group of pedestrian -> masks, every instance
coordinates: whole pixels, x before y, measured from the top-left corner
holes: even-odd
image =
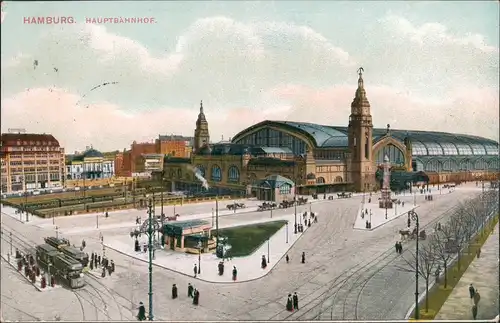
[[[199,305],[199,298],[200,294],[198,290],[192,286],[189,282],[188,284],[188,297],[193,299],[193,305]],[[175,287],[175,284],[174,285]],[[176,287],[175,288],[176,290]]]
[[[292,294],[288,294],[287,302],[286,305],[286,309],[291,312],[292,312],[295,310],[299,310],[298,296],[296,292],[295,291],[292,297]]]
[[[477,289],[474,288],[473,284],[470,284],[469,289],[470,298],[471,298],[473,304],[472,307],[472,311],[473,319],[475,320],[477,316],[478,310],[478,304],[480,300],[480,295]]]
[[[104,255],[101,259],[101,256],[96,253],[92,252],[91,256],[90,257],[90,261],[89,266],[92,271],[95,267],[96,269],[100,266],[102,266],[102,272],[101,277],[105,277],[106,275],[106,271],[108,272],[108,276],[115,272],[115,264],[113,260],[109,260]]]
[[[304,265],[305,261],[305,252],[302,252],[301,259],[301,263],[303,263]],[[286,263],[289,263],[290,259],[289,255],[287,253],[285,257]]]
[[[395,247],[396,253],[401,254],[402,254],[403,250],[403,247],[401,242],[399,241],[398,240],[395,244]]]

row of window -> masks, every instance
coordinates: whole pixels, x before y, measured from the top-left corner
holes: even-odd
[[[498,148],[492,145],[488,145],[472,144],[471,145],[463,144],[441,143],[442,144],[432,143],[428,143],[412,142],[412,155],[416,156],[435,155],[497,155],[499,152]]]
[[[26,153],[24,154],[12,154],[10,155],[11,159],[22,159],[22,158],[26,159],[43,158],[43,159],[50,158],[58,158],[61,156],[57,154],[41,153]]]
[[[316,172],[320,173],[323,172],[336,172],[341,171],[341,166],[317,166],[316,168]]]
[[[273,147],[290,148],[295,155],[305,154],[306,150],[306,143],[303,141],[295,137],[277,130],[271,129],[265,128],[267,129],[262,129],[252,134],[250,134],[237,141],[236,143],[241,144],[245,144],[262,146]]]
[[[52,145],[56,146],[58,145],[54,142],[46,141],[25,141],[17,140],[17,145],[20,146],[21,144],[25,146],[29,144],[30,145],[44,145],[52,146]]]
[[[314,158],[320,160],[344,160],[346,157],[346,153],[342,151],[338,151],[331,150],[327,151],[315,151],[314,154]]]
[[[48,181],[50,177],[51,182],[52,181],[59,181],[60,177],[60,173],[44,173],[42,174],[26,174],[23,176],[12,176],[11,179],[11,183],[20,183],[27,182],[25,183],[41,182]]]
[[[235,166],[231,166],[228,170],[228,182],[239,182],[240,178],[240,174],[239,169]],[[213,165],[211,169],[211,172],[210,179],[215,182],[218,182],[222,181],[222,172],[221,168],[217,165]],[[199,165],[196,168],[198,173],[203,177],[206,178],[206,171],[204,167],[205,166]]]
[[[414,169],[417,171],[442,172],[456,172],[460,171],[481,170],[497,170],[499,167],[499,160],[495,160],[488,162],[482,159],[475,161],[465,160],[460,162],[456,162],[451,160],[443,161],[435,160],[431,160],[424,164],[422,161],[418,160],[414,161]]]

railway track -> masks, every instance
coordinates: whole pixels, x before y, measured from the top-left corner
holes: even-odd
[[[87,274],[85,278],[87,284],[83,288],[74,290],[68,290],[74,294],[82,312],[82,320],[99,320],[99,314],[110,320],[125,320],[122,307],[131,313],[130,318],[134,317],[134,314],[128,305],[132,302],[128,298],[118,293],[101,282],[97,278]],[[13,248],[18,249],[26,253],[34,253],[34,247],[38,244],[31,240],[18,231],[7,225],[3,224],[0,231],[1,239],[8,243],[12,243]],[[89,305],[94,312],[95,318],[89,318],[91,316],[86,308],[85,304]],[[118,315],[114,315],[108,312],[110,307],[116,308]],[[117,296],[124,300],[126,305],[119,302]]]

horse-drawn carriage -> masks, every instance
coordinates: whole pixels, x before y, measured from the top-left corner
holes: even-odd
[[[401,237],[402,240],[411,239],[416,239],[417,235],[417,230],[415,227],[413,230],[407,229],[398,231]],[[419,239],[421,240],[425,240],[427,236],[426,237],[426,232],[425,230],[421,230],[418,235]]]
[[[297,205],[302,205],[307,204],[308,200],[309,199],[305,198],[299,197],[297,201],[296,200]]]
[[[230,210],[234,210],[241,209],[246,207],[245,204],[241,203],[236,203],[235,201],[235,203],[227,205],[227,209]]]
[[[258,211],[262,211],[269,210],[273,209],[277,207],[277,204],[275,203],[268,202],[264,202],[263,204],[258,206]]]
[[[288,208],[294,206],[295,202],[296,201],[283,201],[279,204],[279,208]]]
[[[343,192],[339,193],[337,193],[338,198],[350,198],[352,197],[352,193],[348,192],[349,193]]]

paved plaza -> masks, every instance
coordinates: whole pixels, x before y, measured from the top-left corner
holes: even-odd
[[[346,301],[348,312],[354,313],[353,302],[359,299],[356,309],[357,319],[403,319],[413,301],[413,276],[399,271],[392,264],[394,242],[399,238],[398,231],[406,226],[406,217],[399,217],[372,231],[355,230],[354,226],[362,201],[362,196],[358,195],[348,199],[320,200],[308,205],[297,207],[298,213],[311,210],[319,214],[319,223],[311,226],[295,243],[288,252],[291,260],[288,264],[282,259],[277,261],[271,258],[272,271],[260,279],[238,283],[209,283],[157,266],[153,270],[155,320],[229,320],[312,319],[321,311],[321,319],[349,317],[342,314],[342,304]],[[38,292],[13,270],[8,278],[2,277],[2,295],[10,296],[9,305],[17,307],[28,297],[38,303],[23,310],[29,314],[23,314],[17,310],[3,310],[3,317],[9,320],[43,318],[51,321],[56,314],[63,320],[82,320],[81,312],[85,312],[85,320],[106,319],[117,319],[132,320],[139,300],[147,304],[148,283],[147,266],[143,261],[106,248],[106,255],[116,263],[116,271],[113,275],[94,281],[89,279],[88,293],[103,296],[86,297],[96,303],[95,307],[85,301],[82,309],[74,292],[62,288],[46,293]],[[76,242],[86,239],[88,252],[103,250],[98,235],[103,234],[105,242],[123,239],[127,246],[133,246],[129,227],[112,227],[108,229],[89,231],[85,228],[93,227],[95,216],[54,219],[64,237]],[[421,196],[416,196],[421,225],[424,227],[437,219],[462,200],[479,194],[481,190],[471,184],[458,187],[453,194],[443,194],[428,202]],[[26,224],[4,213],[2,209],[2,225],[20,232],[33,242],[41,243],[44,236],[55,234],[51,219],[31,222]],[[220,217],[220,224],[229,226],[238,223],[270,219],[270,211],[262,212],[244,212]],[[297,291],[302,309],[291,315],[285,309],[286,294]],[[135,216],[135,212],[110,214],[108,219],[100,221],[100,226],[109,220],[109,225],[122,222],[134,223]],[[188,282],[192,284],[200,291],[200,306],[194,306],[186,294]],[[293,214],[293,209],[273,211],[273,220]],[[192,213],[211,214],[212,204],[208,203]],[[179,299],[171,300],[171,286],[175,283],[179,288]],[[299,258],[302,252],[306,252],[306,264],[301,264]],[[260,262],[253,265],[256,271],[261,272]],[[404,249],[415,248],[411,242],[404,245]],[[142,219],[146,217],[145,211],[141,211]],[[77,232],[76,227],[81,227],[83,231]],[[247,270],[246,266],[240,272]]]
[[[259,278],[269,273],[275,266],[286,254],[296,241],[301,237],[303,233],[294,234],[294,225],[295,217],[293,213],[291,214],[279,215],[272,218],[266,215],[266,217],[240,221],[237,217],[231,217],[234,219],[224,218],[220,219],[220,229],[245,225],[276,221],[288,221],[289,225],[285,225],[272,236],[268,241],[263,244],[249,256],[232,258],[225,261],[225,273],[222,277],[218,275],[218,264],[221,260],[213,253],[205,253],[200,255],[201,274],[197,275],[197,279],[209,282],[232,282],[232,276],[231,272],[234,265],[238,271],[237,282],[243,282]],[[154,264],[188,276],[194,276],[193,270],[194,264],[198,265],[198,255],[184,253],[173,251],[168,249],[162,250],[156,250]],[[114,250],[138,259],[147,262],[148,258],[148,252],[134,252],[134,239],[125,236],[112,239],[107,239],[104,243],[105,246]],[[260,268],[263,254],[269,262],[265,269]],[[142,245],[147,243],[147,236],[142,235],[139,240]],[[297,222],[302,222],[302,215],[298,215]],[[306,231],[308,227],[304,227],[304,232]],[[319,225],[313,223],[310,225]],[[299,259],[294,260],[296,263]]]

